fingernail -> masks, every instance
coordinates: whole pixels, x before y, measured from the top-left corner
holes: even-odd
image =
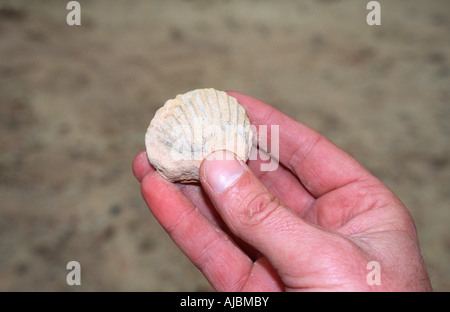
[[[245,170],[244,163],[236,158],[234,154],[228,151],[221,150],[210,154],[206,157],[202,165],[204,177],[206,178],[206,182],[210,185],[214,192],[220,194],[229,187],[236,181],[238,180]]]

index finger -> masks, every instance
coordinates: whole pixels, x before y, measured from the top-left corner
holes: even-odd
[[[241,93],[232,91],[226,91],[229,95],[235,97],[238,101],[246,110],[248,116],[252,123],[257,129],[261,125],[267,125],[267,137],[271,139],[271,125],[279,125],[279,138],[278,142],[267,142],[269,152],[271,149],[271,144],[279,144],[279,161],[296,174],[304,186],[313,196],[317,197],[356,181],[372,176],[366,169],[347,153],[335,145],[325,137],[314,130],[288,116],[271,106],[261,101]]]
[[[141,187],[142,195],[153,215],[183,252],[202,272],[216,290],[236,290],[241,288],[252,270],[253,262],[235,243],[227,234],[212,224],[206,217],[202,215],[183,193],[173,184],[154,171],[149,171],[142,180]]]

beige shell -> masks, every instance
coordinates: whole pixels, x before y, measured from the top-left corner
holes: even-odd
[[[165,177],[172,182],[194,182],[199,181],[199,168],[202,160],[210,153],[216,150],[226,149],[231,151],[241,159],[247,161],[251,151],[253,134],[250,123],[244,109],[235,98],[228,95],[224,92],[213,89],[198,89],[178,96],[174,99],[169,100],[157,111],[148,128],[145,138],[147,154],[151,164]]]

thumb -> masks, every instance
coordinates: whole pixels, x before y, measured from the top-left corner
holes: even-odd
[[[202,163],[200,169],[201,182],[203,187],[223,219],[233,233],[254,247],[266,256],[276,270],[283,276],[283,272],[289,275],[295,274],[295,270],[299,270],[304,266],[298,264],[310,262],[309,254],[311,250],[322,238],[323,233],[317,228],[306,223],[292,211],[284,206],[282,202],[269,191],[250,170],[243,161],[237,159],[235,155],[227,151],[220,151],[210,154]]]

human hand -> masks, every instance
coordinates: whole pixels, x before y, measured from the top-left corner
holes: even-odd
[[[429,291],[431,287],[420,250],[413,220],[404,205],[387,187],[364,168],[354,159],[318,133],[262,102],[237,92],[229,92],[245,108],[253,125],[279,125],[279,168],[274,171],[260,171],[261,160],[249,160],[247,165],[237,160],[214,160],[209,157],[203,161],[200,170],[201,186],[170,183],[152,168],[144,151],[138,154],[133,163],[134,174],[141,183],[142,196],[155,217],[185,254],[202,272],[217,291],[290,291],[294,290],[333,291]],[[380,285],[369,285],[367,277],[370,271],[366,266],[374,260],[379,264]]]

